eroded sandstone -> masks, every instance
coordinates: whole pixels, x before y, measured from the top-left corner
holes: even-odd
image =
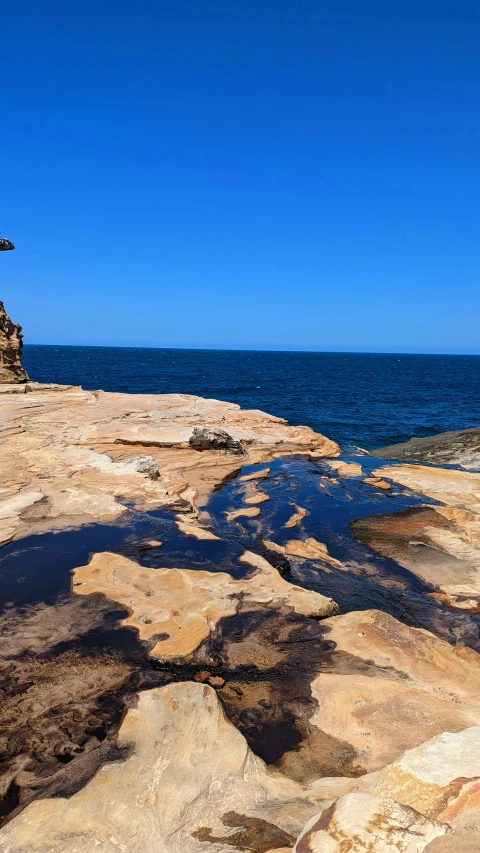
[[[118,735],[117,746],[130,754],[124,760],[106,764],[85,787],[68,799],[63,798],[36,800],[2,830],[2,852],[7,853],[87,853],[96,848],[105,853],[210,853],[221,851],[235,827],[253,853],[263,853],[286,843],[290,848],[305,822],[318,811],[319,801],[315,792],[267,769],[264,763],[251,752],[244,738],[225,718],[215,693],[209,686],[187,682],[145,692],[140,695],[137,706],[129,711]]]
[[[0,542],[31,533],[81,525],[95,520],[110,521],[125,513],[127,502],[146,510],[174,504],[179,500],[189,500],[200,507],[208,494],[224,480],[239,470],[238,458],[227,453],[230,447],[209,443],[200,454],[192,437],[228,432],[229,439],[243,447],[242,463],[251,464],[294,453],[314,453],[321,456],[337,456],[340,450],[336,444],[305,427],[291,427],[283,420],[258,411],[244,411],[234,404],[185,395],[134,395],[87,391],[71,386],[44,386],[32,383],[30,394],[18,394],[16,385],[2,385],[0,437],[0,465],[3,476],[0,512]],[[37,502],[35,513],[25,512],[30,502]]]
[[[14,383],[24,383],[28,381],[28,376],[22,365],[21,357],[23,342],[23,337],[21,331],[21,326],[12,322],[5,310],[3,302],[0,301],[0,384],[7,385]]]
[[[73,574],[73,589],[76,594],[85,595],[101,593],[129,610],[130,615],[121,622],[124,626],[135,628],[141,641],[153,641],[150,656],[159,660],[180,659],[191,654],[205,641],[221,619],[236,613],[241,606],[290,607],[295,612],[319,618],[329,616],[339,610],[331,599],[290,584],[282,578],[274,567],[261,557],[247,552],[241,559],[256,570],[251,577],[235,581],[229,574],[176,569],[148,569],[118,554],[104,553],[94,555],[88,565],[76,569]]]

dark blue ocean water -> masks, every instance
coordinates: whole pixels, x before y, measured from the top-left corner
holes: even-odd
[[[135,393],[185,393],[235,402],[246,408],[257,408],[288,419],[291,424],[306,424],[344,445],[357,444],[367,449],[406,440],[413,435],[424,436],[448,430],[458,430],[480,424],[480,356],[403,355],[193,350],[132,348],[45,346],[29,345],[24,348],[24,363],[33,381],[81,384],[84,388]]]

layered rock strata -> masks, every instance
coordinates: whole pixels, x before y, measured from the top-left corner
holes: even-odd
[[[480,470],[480,426],[461,431],[441,433],[430,437],[418,438],[413,438],[406,442],[376,449],[370,452],[370,456],[390,460],[401,460],[430,463],[436,465],[457,465],[468,470]]]

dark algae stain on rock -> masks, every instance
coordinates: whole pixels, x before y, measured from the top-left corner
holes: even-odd
[[[403,519],[418,526],[418,540],[426,524],[447,525],[432,507],[414,505],[420,500],[407,494],[376,492],[359,481],[339,480],[320,463],[295,458],[271,462],[271,473],[260,485],[271,500],[261,504],[259,517],[231,524],[225,513],[242,505],[246,489],[239,479],[229,479],[205,506],[218,541],[199,541],[178,531],[171,511],[144,513],[129,511],[120,523],[28,537],[5,546],[0,553],[2,613],[0,617],[2,678],[0,685],[2,734],[0,773],[3,815],[15,814],[35,797],[66,796],[87,782],[103,763],[115,756],[115,735],[138,690],[177,681],[202,680],[215,687],[230,721],[240,730],[255,754],[290,778],[305,783],[326,776],[356,777],[365,772],[361,751],[311,722],[319,707],[312,693],[312,683],[319,674],[369,676],[401,682],[406,678],[401,672],[337,649],[327,625],[283,608],[254,609],[241,600],[237,614],[220,622],[210,638],[193,656],[177,665],[148,661],[148,649],[140,644],[135,633],[116,624],[126,615],[116,604],[97,594],[80,597],[70,594],[71,570],[87,562],[90,554],[112,549],[150,568],[191,568],[242,576],[254,570],[238,561],[246,548],[262,555],[292,582],[336,599],[343,613],[375,607],[410,625],[424,627],[454,643],[478,646],[478,622],[469,615],[451,613],[429,596],[433,587],[399,564]],[[264,853],[277,847],[292,847],[294,839],[274,824],[229,812],[224,817],[225,826],[236,831],[220,836],[204,826],[195,834],[199,840]],[[270,540],[282,547],[293,538],[316,537],[340,565],[271,551],[263,543]],[[296,504],[307,511],[293,530],[284,526],[292,514],[292,485]],[[384,552],[366,535],[370,524],[378,537],[383,525],[397,534],[386,533]],[[149,540],[162,541],[162,548],[149,547]],[[362,544],[351,537],[364,530]],[[374,518],[355,521],[363,511]]]
[[[342,654],[334,656],[334,645],[328,639],[328,629],[322,628],[322,623],[293,613],[270,611],[245,611],[221,622],[209,646],[209,656],[217,661],[217,669],[226,684],[218,692],[228,717],[243,734],[254,753],[292,778],[303,782],[330,775],[357,776],[361,771],[355,751],[348,744],[317,729],[309,723],[317,708],[311,689],[311,683],[320,671],[336,669],[355,671],[363,665]]]
[[[251,853],[267,853],[271,850],[282,848],[292,848],[295,843],[295,837],[286,832],[276,825],[261,819],[238,814],[233,811],[224,814],[222,820],[226,827],[239,829],[235,832],[222,836],[214,836],[209,827],[201,827],[192,835],[200,841],[222,844],[241,850],[251,851]]]

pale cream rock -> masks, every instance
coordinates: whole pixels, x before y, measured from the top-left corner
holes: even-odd
[[[318,709],[309,722],[325,734],[349,744],[355,751],[357,764],[365,772],[375,771],[397,758],[406,750],[445,730],[458,731],[466,727],[480,725],[480,707],[458,704],[450,699],[444,699],[419,688],[383,677],[352,674],[321,673],[311,684],[312,696],[318,702]]]
[[[480,806],[480,727],[476,726],[457,733],[445,732],[414,749],[408,750],[396,761],[380,771],[372,788],[373,793],[382,796],[389,796],[401,803],[414,807],[423,814],[443,821],[450,822],[464,811]]]
[[[287,521],[284,525],[284,528],[292,528],[296,526],[309,514],[308,510],[293,503],[291,505],[294,507],[295,511],[292,515]]]
[[[453,597],[463,595],[462,588],[466,586],[475,591],[476,598],[480,597],[480,473],[474,473],[452,469],[445,469],[412,464],[398,464],[375,470],[374,475],[382,475],[413,491],[424,495],[445,505],[435,507],[436,512],[454,524],[450,529],[434,525],[425,530],[433,545],[446,555],[451,555],[454,559],[451,567],[443,561],[436,572],[434,564],[423,567],[426,579],[430,582],[435,583],[442,592]],[[419,567],[418,574],[423,570]]]
[[[340,460],[334,461],[327,461],[328,467],[337,472],[338,476],[341,478],[354,478],[362,476],[363,471],[361,465],[357,463],[350,463]]]
[[[260,513],[260,509],[257,505],[252,507],[245,507],[232,511],[225,513],[227,520],[230,522],[242,517],[252,518],[257,517]]]
[[[430,843],[425,849],[425,853],[478,853],[480,846],[480,807],[478,806],[463,811],[457,816],[453,818],[449,821],[453,829],[452,834],[436,840]]]
[[[361,481],[365,484],[372,486],[373,488],[377,488],[386,491],[391,490],[392,486],[385,480],[379,477],[366,477]]]
[[[267,477],[270,473],[271,469],[268,467],[262,469],[258,471],[255,471],[249,474],[243,475],[239,477],[239,482],[248,482],[254,480],[263,479]]]
[[[342,797],[310,821],[298,839],[294,848],[294,853],[392,853],[396,851],[403,853],[422,853],[429,842],[451,831],[447,825],[426,818],[413,809],[400,805],[393,800],[364,793],[350,793]]]
[[[254,504],[259,504],[270,500],[269,495],[263,492],[261,492],[257,489],[251,485],[246,492],[245,497],[245,503],[249,505]]]
[[[284,553],[288,555],[304,559],[320,560],[338,568],[344,568],[342,564],[330,555],[326,545],[318,541],[312,537],[308,537],[304,540],[290,540],[285,544]]]
[[[447,505],[461,509],[474,511],[476,513],[480,513],[480,473],[474,473],[452,469],[437,468],[412,464],[404,464],[383,467],[374,471],[373,475],[390,479],[413,491],[418,492]]]
[[[457,650],[426,631],[409,628],[381,611],[368,611],[333,617],[324,621],[325,638],[334,644],[333,668],[319,674],[312,683],[311,689],[319,707],[309,722],[325,734],[347,743],[354,749],[358,766],[365,772],[376,771],[399,758],[404,752],[445,731],[455,732],[480,724],[480,657],[471,650]]]
[[[256,572],[249,578],[234,581],[229,574],[177,569],[148,569],[120,555],[106,552],[94,555],[87,565],[73,570],[73,591],[77,594],[86,595],[99,592],[128,609],[131,614],[120,623],[136,629],[142,642],[157,639],[150,653],[151,657],[163,660],[180,659],[192,653],[210,634],[220,619],[234,615],[242,605],[248,607],[263,605],[285,605],[302,614],[317,617],[328,616],[338,611],[336,604],[330,599],[311,591],[304,590],[285,581],[273,566],[259,556],[246,551],[241,560],[255,568]]]
[[[199,540],[218,540],[219,538],[210,530],[200,524],[197,514],[187,515],[177,514],[175,523],[177,528],[185,535],[194,537]]]
[[[404,684],[427,691],[440,698],[480,706],[480,655],[471,649],[455,648],[449,643],[424,630],[410,627],[384,612],[373,610],[354,611],[327,619],[323,624],[328,630],[328,638],[334,642],[337,650],[361,659],[374,662],[378,667],[387,668],[398,674]]]
[[[225,849],[222,842],[232,831],[228,823],[228,814],[243,816],[268,822],[267,828],[260,824],[260,831],[267,829],[278,842],[291,844],[306,821],[318,811],[320,805],[314,793],[278,773],[270,773],[262,760],[253,755],[242,735],[227,721],[214,691],[206,685],[184,682],[140,693],[136,707],[129,710],[118,735],[118,745],[131,751],[125,759],[104,765],[84,787],[68,799],[58,798],[36,800],[2,830],[0,840],[2,853],[134,853],[218,853]],[[209,832],[217,841],[199,840]]]

